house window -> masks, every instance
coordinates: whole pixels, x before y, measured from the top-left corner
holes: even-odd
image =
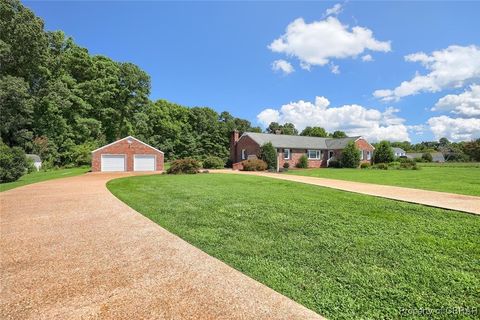
[[[290,159],[290,154],[291,156],[290,151],[290,149],[284,149],[283,151],[284,159],[286,160]]]
[[[241,152],[241,156],[242,160],[245,160],[246,158],[246,149],[242,149]]]
[[[371,160],[371,152],[370,151],[366,151],[366,160]]]
[[[319,150],[309,150],[307,151],[308,157],[308,159],[312,160],[316,160],[321,159],[321,151]]]

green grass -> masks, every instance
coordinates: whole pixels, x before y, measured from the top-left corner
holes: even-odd
[[[22,176],[18,181],[0,184],[0,192],[26,185],[43,181],[54,179],[74,176],[82,174],[90,170],[90,166],[85,166],[81,167],[65,169],[60,169],[54,170],[33,172]]]
[[[399,319],[402,309],[468,307],[478,307],[480,300],[480,217],[467,214],[356,194],[309,185],[254,176],[211,174],[173,176],[163,175],[131,177],[110,181],[107,186],[114,195],[155,222],[211,255],[311,309],[331,319]],[[435,318],[451,319],[451,314],[438,314]]]
[[[427,167],[423,165],[420,170],[384,170],[362,169],[332,169],[332,168],[293,170],[288,171],[288,174],[309,176],[362,182],[405,187],[438,191],[469,195],[480,196],[480,168],[472,167],[436,166]]]

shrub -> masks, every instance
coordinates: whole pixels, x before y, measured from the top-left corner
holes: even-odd
[[[277,168],[277,153],[271,142],[270,142],[263,144],[260,149],[260,153],[259,158],[265,162],[266,162],[268,169],[272,169],[276,170]]]
[[[377,163],[388,163],[394,161],[394,154],[389,142],[387,141],[381,141],[376,148],[376,149],[374,153],[374,162]]]
[[[200,166],[200,165],[197,160],[190,158],[184,158],[186,159],[181,159],[172,161],[170,167],[167,171],[168,174],[195,174],[199,172]]]
[[[433,161],[433,157],[432,157],[431,153],[423,153],[422,155],[422,159],[426,162],[431,162]]]
[[[341,164],[340,161],[334,160],[330,160],[328,166],[328,167],[335,168],[341,168]]]
[[[360,168],[363,169],[369,169],[371,166],[371,164],[367,162],[364,162],[360,164]]]
[[[412,161],[413,162],[402,162],[400,165],[399,169],[404,169],[417,170],[418,168],[416,162]]]
[[[384,163],[380,163],[373,165],[372,168],[375,169],[384,170],[388,170],[388,164]]]
[[[203,168],[208,169],[219,169],[224,168],[225,164],[225,163],[221,158],[214,156],[207,156],[203,162]]]
[[[353,141],[350,141],[344,149],[340,157],[340,162],[342,167],[349,168],[356,168],[359,166],[360,160],[360,152],[356,147]]]
[[[268,167],[266,162],[262,160],[258,159],[250,159],[242,162],[243,167],[243,171],[263,171],[267,170]]]
[[[306,155],[302,155],[299,159],[299,160],[296,165],[297,168],[308,168],[308,159]]]
[[[289,162],[285,162],[283,165],[283,168],[288,169],[290,166]]]
[[[27,167],[26,165],[27,173],[37,172],[37,168],[35,167],[33,159],[29,158],[27,158]]]
[[[0,142],[0,183],[10,182],[18,180],[19,178],[27,172],[28,164],[27,159],[25,153],[22,148],[16,147],[11,148],[4,144]]]

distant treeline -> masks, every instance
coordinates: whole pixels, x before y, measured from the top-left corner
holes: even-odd
[[[228,157],[229,134],[234,128],[243,131],[261,131],[252,127],[249,121],[237,118],[226,112],[218,113],[211,108],[203,107],[189,108],[162,100],[150,102],[150,76],[133,63],[117,62],[105,56],[90,55],[88,50],[77,45],[61,31],[45,32],[43,21],[17,0],[0,0],[0,100],[1,140],[10,147],[19,146],[29,153],[39,154],[49,165],[88,164],[90,151],[101,145],[128,135],[133,135],[164,151],[168,159],[190,156],[200,158],[211,154],[224,159]]]

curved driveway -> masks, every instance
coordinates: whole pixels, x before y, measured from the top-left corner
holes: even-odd
[[[308,184],[331,188],[346,191],[385,198],[440,208],[465,212],[473,214],[480,215],[480,197],[419,189],[401,187],[343,180],[322,178],[306,176],[261,172],[253,172],[222,169],[211,171],[215,173],[241,174],[254,175]]]
[[[115,198],[105,187],[107,180],[128,174],[89,174],[81,176],[48,181],[17,188],[0,194],[1,261],[0,319],[236,319],[322,319],[318,315],[228,266],[187,243],[146,218]]]

